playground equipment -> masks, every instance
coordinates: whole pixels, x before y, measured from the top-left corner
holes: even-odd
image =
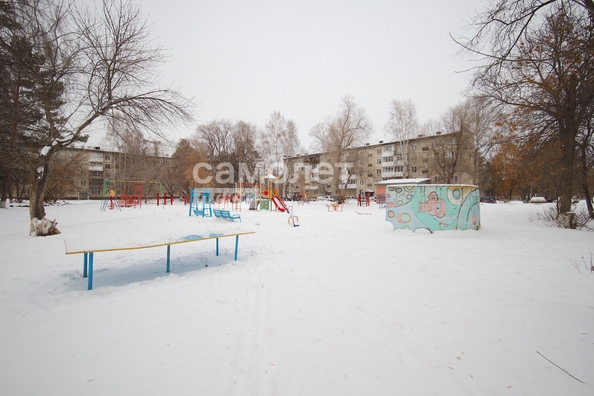
[[[119,202],[117,198],[114,190],[110,190],[109,193],[109,199],[103,200],[101,205],[101,209],[103,212],[107,208],[111,209],[112,211],[115,207],[116,208],[121,211],[121,208]]]
[[[365,192],[364,198],[365,206],[370,206],[370,197],[369,192]],[[362,197],[361,193],[360,192],[358,195],[357,201],[357,205],[359,206],[363,206]]]
[[[423,227],[431,232],[438,230],[460,230],[473,229],[478,230],[480,226],[480,194],[477,186],[469,185],[456,185],[405,184],[401,185],[388,185],[386,192],[386,220],[392,223],[394,229],[409,229],[413,231]]]
[[[173,205],[174,196],[173,193],[168,194],[166,193],[165,192],[162,196],[162,201],[164,206],[168,205],[167,204],[167,200],[169,199],[170,201],[170,205]],[[160,193],[157,193],[156,197],[157,205],[158,206],[160,205],[160,201],[161,197]]]
[[[260,189],[260,200],[259,204],[260,210],[274,210],[271,204],[273,196],[278,196],[278,190],[273,189],[273,184],[275,184],[277,179],[274,175],[268,174],[268,176],[262,177]]]
[[[307,195],[303,193],[296,193],[294,197],[294,200],[297,200],[298,204],[303,205],[307,202]]]
[[[192,212],[197,216],[208,217],[212,217],[213,213],[212,210],[210,189],[192,189],[190,192],[190,199],[189,216],[192,216]],[[202,204],[200,209],[199,205],[200,200]]]
[[[332,203],[330,204],[326,204],[328,211],[330,212],[334,211],[335,212],[342,212],[343,206],[345,204]]]
[[[142,183],[134,183],[133,188],[133,195],[131,196],[128,195],[125,189],[121,198],[122,206],[127,207],[142,207]]]
[[[142,207],[143,191],[143,184],[154,184],[158,185],[159,192],[162,193],[161,182],[151,182],[132,180],[114,180],[104,179],[103,184],[101,208],[103,211],[108,207],[112,210],[116,205],[116,200],[118,209],[122,207]],[[133,195],[127,194],[126,186],[132,184],[133,184]],[[119,193],[120,189],[123,189],[123,193],[118,200],[117,196]],[[148,194],[151,194],[149,187]]]
[[[278,210],[282,212],[286,212],[289,214],[288,223],[292,223],[294,227],[298,227],[299,225],[299,220],[298,216],[294,215],[292,206],[287,206],[285,202],[277,195],[273,195],[271,200],[276,206]]]

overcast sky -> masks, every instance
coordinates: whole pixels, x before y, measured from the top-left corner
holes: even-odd
[[[457,55],[459,48],[449,37],[449,33],[462,33],[467,22],[480,5],[481,0],[435,0],[421,1],[399,0],[314,0],[233,1],[229,0],[141,0],[143,10],[152,26],[152,35],[168,52],[170,59],[163,67],[163,83],[179,89],[188,97],[195,97],[199,104],[197,124],[224,118],[252,122],[262,129],[275,109],[296,123],[303,146],[308,149],[310,143],[309,132],[314,125],[339,110],[339,100],[346,95],[352,95],[357,103],[365,109],[374,126],[375,135],[371,143],[384,138],[384,129],[392,99],[411,100],[416,104],[420,123],[439,118],[440,114],[463,100],[462,94],[467,85],[468,74],[455,72],[467,69],[471,64]],[[177,139],[192,135],[194,127],[179,127],[172,136]]]

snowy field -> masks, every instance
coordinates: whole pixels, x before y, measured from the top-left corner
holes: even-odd
[[[544,207],[527,204],[481,204],[482,230],[436,232],[393,230],[377,206],[359,208],[353,203],[345,205],[344,212],[328,212],[324,201],[293,207],[301,226],[288,226],[286,213],[241,210],[242,223],[188,216],[188,207],[178,202],[173,206],[101,211],[99,202],[85,202],[47,207],[47,218],[58,220],[62,234],[49,237],[29,237],[28,208],[16,207],[0,210],[1,269],[0,292],[0,395],[482,395],[594,395],[594,275],[585,269],[594,250],[594,232],[550,228],[528,221],[529,214]],[[165,248],[95,254],[94,289],[87,292],[87,279],[82,278],[83,255],[65,255],[65,240],[104,244],[153,243],[192,233],[256,231],[239,239],[239,261],[233,261],[233,238],[220,239],[221,256],[215,256],[214,240],[172,246],[171,274],[165,274]]]

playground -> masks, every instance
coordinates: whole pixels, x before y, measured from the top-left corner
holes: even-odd
[[[70,201],[47,207],[48,218],[59,220],[61,235],[42,238],[29,237],[28,207],[13,207],[0,211],[0,241],[3,247],[0,319],[0,389],[7,394],[196,394],[249,394],[253,393],[293,395],[393,394],[395,390],[411,394],[484,394],[591,395],[593,387],[590,370],[594,362],[593,276],[583,265],[590,260],[592,232],[545,227],[528,219],[530,213],[547,207],[518,203],[481,204],[481,229],[460,231],[395,230],[378,203],[358,207],[356,202],[346,203],[341,211],[329,211],[325,201],[293,206],[300,221],[299,228],[287,223],[288,213],[277,210],[251,210],[241,207],[241,222],[187,214],[190,207],[177,199],[173,205],[152,205],[101,211],[97,201]],[[81,254],[66,255],[64,241],[79,239],[82,244],[113,246],[162,243],[183,236],[256,232],[240,237],[237,261],[233,236],[220,241],[218,257],[214,239],[172,245],[169,274],[166,270],[166,246],[128,251],[99,252],[94,258],[94,286],[89,292]]]

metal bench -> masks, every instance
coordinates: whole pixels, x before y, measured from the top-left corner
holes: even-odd
[[[234,221],[238,219],[239,219],[241,223],[241,216],[238,214],[232,214],[227,210],[223,210],[215,209],[213,210],[215,217],[216,217]]]

